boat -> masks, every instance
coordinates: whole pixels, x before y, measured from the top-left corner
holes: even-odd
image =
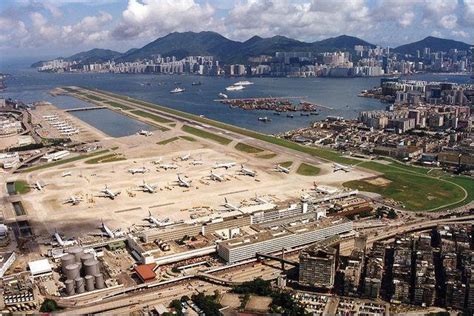
[[[279,112],[274,112],[273,115],[281,116],[280,115],[282,114]]]
[[[169,92],[174,94],[184,92],[185,90],[184,88],[180,88],[178,87],[174,89]]]
[[[308,116],[311,114],[307,113],[300,113],[300,116]]]
[[[290,118],[294,118],[294,115],[292,114],[287,114],[287,117]]]
[[[197,81],[199,82],[192,82],[192,86],[198,86],[202,84],[201,81]]]
[[[240,81],[238,82],[233,85],[238,86],[240,85],[241,86],[251,85],[255,83],[248,81]]]
[[[258,120],[262,122],[271,122],[271,118],[270,120],[269,118],[265,116],[266,117],[259,117]]]
[[[243,90],[244,88],[244,86],[240,85],[232,85],[225,88],[227,89],[225,90],[230,91],[236,91]]]
[[[318,115],[321,113],[317,112],[310,112],[310,115]]]
[[[219,93],[218,95],[223,98],[227,99],[229,97],[227,95],[223,93]]]

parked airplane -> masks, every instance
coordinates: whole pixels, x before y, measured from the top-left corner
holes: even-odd
[[[172,224],[172,223],[169,218],[165,218],[164,220],[159,220],[151,214],[151,211],[149,211],[149,216],[145,219],[148,221],[155,227],[161,227],[166,226]]]
[[[288,168],[284,167],[279,164],[277,164],[275,168],[276,171],[288,174],[290,173],[290,168]]]
[[[110,190],[107,186],[106,184],[104,189],[100,191],[103,195],[100,195],[100,197],[104,197],[109,198],[113,200],[121,193],[120,191],[114,192]]]
[[[160,156],[160,158],[152,162],[153,164],[157,165],[161,164],[162,159]]]
[[[333,166],[333,172],[342,171],[346,172],[346,173],[351,171],[352,170],[352,166],[345,165],[336,163],[334,163]]]
[[[65,200],[64,204],[71,203],[73,205],[78,205],[82,200],[82,198],[80,197],[75,196],[71,196],[66,200]]]
[[[256,192],[254,200],[258,203],[261,204],[265,204],[269,203],[268,201],[258,196]]]
[[[237,164],[235,162],[221,163],[217,163],[216,161],[216,165],[215,163],[214,169],[223,168],[227,169],[231,168]]]
[[[72,176],[72,173],[70,172],[63,172],[62,175],[62,177]]]
[[[257,175],[256,171],[246,168],[245,167],[242,163],[241,166],[240,172],[244,175],[251,176],[251,177],[255,177]]]
[[[128,169],[129,170],[127,171],[133,175],[138,173],[143,174],[147,172],[148,171],[144,166],[140,168],[136,168]]]
[[[177,169],[178,167],[178,165],[174,164],[170,163],[172,164],[160,164],[158,168],[165,169],[163,170],[173,169]]]
[[[58,233],[56,229],[55,230],[54,237],[58,244],[62,247],[67,247],[72,246],[77,243],[75,240],[64,240],[60,234]]]
[[[143,183],[139,185],[139,187],[143,192],[154,193],[156,192],[157,186],[155,185],[151,185],[145,182],[145,180],[143,180]]]
[[[225,207],[230,211],[239,211],[240,209],[240,208],[228,202],[227,198],[225,198],[225,203],[222,205]]]
[[[102,221],[100,228],[102,232],[100,235],[103,236],[108,237],[112,239],[115,238],[122,237],[124,236],[124,232],[120,229],[112,230]]]
[[[152,136],[153,134],[153,132],[145,130],[141,130],[137,133],[140,135],[147,136]]]
[[[178,175],[178,184],[179,186],[188,188],[191,187],[191,183],[192,181],[181,178],[181,177],[178,173],[177,177]]]
[[[190,159],[191,155],[190,153],[187,154],[179,157],[179,159],[182,161],[186,161]]]
[[[45,187],[49,184],[42,184],[38,181],[37,181],[33,184],[28,186],[31,188],[37,189],[38,191],[42,191],[44,187]]]
[[[211,172],[209,176],[210,179],[214,181],[222,182],[225,181],[224,177],[221,175],[214,173],[211,169]]]

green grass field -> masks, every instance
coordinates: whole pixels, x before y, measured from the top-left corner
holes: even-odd
[[[209,139],[218,143],[225,145],[230,144],[231,140],[222,136],[218,135],[196,128],[186,125],[185,124],[182,128],[183,131],[194,135],[198,137]]]
[[[297,174],[307,176],[316,176],[320,171],[320,169],[318,167],[304,163],[301,163],[296,172]]]
[[[173,138],[166,139],[157,143],[159,145],[165,145],[169,143],[173,142],[179,139],[179,137],[171,137]]]
[[[30,191],[30,187],[26,181],[22,180],[18,180],[14,182],[15,190],[17,194],[24,194],[29,192]]]
[[[285,168],[289,168],[293,163],[292,161],[287,161],[285,162],[279,163],[279,165]]]
[[[60,160],[29,168],[19,170],[20,173],[29,172],[43,169],[57,166],[73,162],[87,158],[93,157],[108,152],[108,150],[102,150],[100,151],[95,152],[88,154],[80,155],[70,158]]]
[[[474,198],[472,191],[473,185],[472,180],[461,176],[448,176],[439,178],[426,176],[428,169],[409,166],[397,162],[393,162],[387,166],[374,162],[365,163],[360,164],[360,160],[344,157],[339,153],[329,149],[324,148],[304,146],[288,140],[260,133],[195,115],[166,107],[104,91],[92,90],[97,92],[134,103],[138,105],[196,121],[233,132],[294,150],[331,161],[346,164],[358,164],[367,169],[380,172],[394,179],[395,182],[402,181],[402,177],[394,178],[393,172],[403,172],[408,175],[421,173],[421,177],[428,177],[428,183],[433,184],[434,187],[444,185],[449,182],[454,190],[447,194],[447,198],[444,202],[436,198],[419,204],[419,209],[430,210],[457,206],[471,202]],[[396,194],[397,190],[384,190],[385,197],[397,199],[401,196]],[[411,194],[405,194],[413,201],[419,200],[422,195],[413,191]],[[459,198],[460,192],[464,192],[465,198]],[[416,204],[404,203],[408,206]],[[377,188],[369,188],[367,189],[380,190]],[[400,183],[401,186],[406,183]]]
[[[239,143],[235,146],[235,150],[236,149],[243,152],[252,154],[257,153],[263,152],[264,150],[260,148],[256,147],[243,143]]]
[[[263,154],[255,156],[256,158],[263,159],[271,159],[277,156],[277,154],[275,153],[265,153],[267,154]]]
[[[136,115],[146,118],[148,118],[156,122],[161,123],[171,123],[172,121],[157,115],[143,111],[139,110],[132,110],[130,112]]]
[[[126,158],[119,154],[111,153],[113,154],[109,154],[101,156],[95,157],[91,159],[85,161],[86,164],[94,164],[110,162],[126,160]]]
[[[180,138],[191,142],[195,142],[198,141],[194,138],[190,136],[184,135],[183,136],[179,136]]]
[[[108,104],[114,107],[119,108],[123,110],[129,110],[134,109],[126,105],[112,101],[105,101],[104,103]]]
[[[84,97],[86,97],[95,101],[105,101],[105,100],[101,98],[91,94],[84,94]]]

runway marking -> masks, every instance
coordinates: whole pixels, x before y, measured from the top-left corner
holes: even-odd
[[[222,193],[218,195],[221,196],[235,194],[249,191],[248,189],[244,189],[244,190],[235,191],[226,193]]]
[[[132,211],[141,209],[141,207],[134,207],[136,208],[131,208],[117,211],[113,212],[115,213],[120,213]]]
[[[175,204],[175,202],[171,202],[169,203],[161,204],[148,207],[151,208],[149,209],[154,208],[166,206],[173,205]]]

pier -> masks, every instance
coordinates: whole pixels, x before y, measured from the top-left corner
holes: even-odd
[[[73,112],[84,111],[95,110],[102,109],[106,109],[109,107],[103,106],[94,106],[90,107],[83,107],[68,109],[65,110],[65,112]]]

